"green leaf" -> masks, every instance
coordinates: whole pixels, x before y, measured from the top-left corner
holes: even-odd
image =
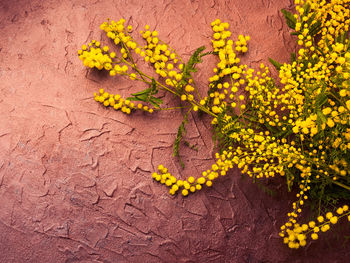
[[[344,32],[342,35],[340,42],[344,44],[345,46],[345,42],[347,38],[347,32]]]
[[[158,108],[159,108],[159,106],[164,102],[160,99],[152,96],[150,100],[149,99],[149,103],[150,103],[154,106]]]
[[[208,55],[215,54],[218,52],[210,51],[208,52],[206,52],[200,55],[201,58]]]
[[[336,39],[336,42],[345,44],[346,34],[348,33],[344,32],[343,34],[339,34]]]
[[[152,78],[152,82],[150,83],[150,87],[142,91],[136,93],[130,94],[134,97],[128,97],[127,99],[131,101],[141,101],[149,103],[153,105],[154,106],[159,108],[160,104],[164,103],[163,102],[162,100],[151,95],[158,94],[157,83],[154,78]]]
[[[317,14],[315,11],[311,16],[306,22],[308,25],[312,25],[311,24],[315,18]]]
[[[310,28],[309,33],[310,36],[314,36],[314,35],[318,34],[322,27],[322,22],[323,21],[319,20],[317,21],[313,24],[312,24]]]
[[[321,112],[323,111],[318,110],[317,113],[317,120],[321,121],[321,124],[324,123],[328,122],[327,121],[325,115]]]
[[[157,84],[154,78],[152,78],[151,89],[151,95],[157,94],[158,93]]]
[[[290,170],[285,168],[284,170],[286,175],[287,183],[288,190],[290,193],[293,183],[293,178],[294,178],[293,174],[289,171]]]
[[[176,137],[173,146],[173,156],[179,158],[180,165],[184,168],[184,165],[180,157],[179,152],[180,143],[183,138],[183,137],[186,133],[186,130],[185,125],[187,122],[187,114],[186,114],[182,122],[178,128],[177,136]]]
[[[341,39],[342,35],[340,34],[338,34],[336,38],[336,42],[339,42],[337,43],[341,42]]]
[[[275,134],[274,136],[278,138],[284,137],[284,138],[289,136],[289,135],[293,133],[292,129],[288,129],[284,131],[283,130]]]
[[[197,48],[193,55],[191,57],[189,61],[198,62],[200,59],[199,58],[201,54],[206,48],[205,46],[200,46],[202,47]]]
[[[284,9],[281,10],[281,11],[283,14],[286,20],[287,25],[292,29],[295,29],[296,24],[296,20],[293,14],[290,12]]]
[[[325,38],[325,41],[327,46],[330,51],[334,50],[333,49],[330,44],[328,38]]]
[[[310,10],[310,6],[311,7],[309,3],[305,3],[303,7],[304,11],[304,12],[303,16],[307,16]]]
[[[194,145],[191,145],[188,141],[184,140],[184,144],[191,149],[197,152],[198,152],[198,146]]]
[[[297,53],[293,52],[291,54],[291,63],[295,62],[296,60],[296,54]]]
[[[140,101],[147,102],[147,100],[148,96],[145,94],[141,94],[143,95],[140,95],[132,97],[128,97],[127,100],[134,101]]]
[[[211,54],[211,52],[206,52],[208,53],[200,54],[205,50],[205,46],[200,46],[202,47],[197,48],[193,54],[191,56],[187,64],[184,65],[182,72],[182,78],[179,82],[177,86],[180,87],[181,87],[185,86],[192,77],[191,74],[192,72],[196,72],[198,70],[194,67],[199,63],[202,62],[201,57],[205,56],[206,55]]]
[[[134,96],[145,95],[143,94],[147,95],[151,92],[151,88],[148,88],[146,89],[136,93],[135,93],[130,94]]]
[[[270,58],[269,59],[270,63],[278,70],[280,70],[280,69],[282,65],[282,64]]]
[[[274,136],[280,132],[277,127],[274,127],[265,122],[264,125]]]
[[[326,102],[328,98],[326,94],[322,92],[321,93],[317,95],[315,99],[316,107],[318,109]]]
[[[318,131],[319,132],[314,138],[316,141],[318,137],[319,136],[323,137],[322,123],[323,124],[327,122],[326,118],[320,109],[319,111],[318,109],[317,114],[317,118],[316,120]],[[321,135],[320,133],[321,131]]]

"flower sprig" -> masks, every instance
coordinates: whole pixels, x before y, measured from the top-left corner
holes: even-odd
[[[216,160],[210,169],[203,171],[199,177],[191,176],[186,179],[179,179],[161,164],[152,175],[153,179],[168,187],[171,195],[181,193],[184,197],[210,186],[221,176],[226,176],[233,167],[238,167],[245,174],[255,180],[280,176],[285,178],[289,190],[299,188],[287,221],[281,228],[280,236],[291,249],[305,246],[309,238],[316,240],[320,232],[325,232],[342,218],[350,220],[349,206],[341,202],[350,202],[350,40],[348,34],[350,22],[350,0],[317,1],[313,0],[295,0],[296,14],[281,10],[300,48],[297,53],[291,53],[291,62],[282,64],[272,59],[268,59],[279,72],[279,85],[270,75],[270,68],[262,62],[258,70],[241,63],[241,57],[248,53],[249,36],[241,34],[234,38],[227,23],[217,19],[211,23],[213,33],[211,42],[213,50],[205,53],[203,47],[197,48],[186,63],[173,48],[160,39],[159,33],[146,25],[140,33],[144,43],[140,44],[131,35],[132,25],[125,25],[125,19],[104,22],[100,27],[115,44],[116,50],[93,40],[77,52],[85,67],[108,71],[111,76],[124,76],[136,81],[143,81],[148,87],[123,99],[119,94],[109,93],[102,89],[94,95],[95,100],[103,105],[128,114],[138,110],[150,113],[165,109],[162,99],[156,96],[160,89],[178,98],[184,105],[174,108],[186,108],[187,112],[178,130],[174,145],[174,156],[180,159],[179,146],[186,133],[187,118],[190,113],[200,111],[212,117],[213,136],[219,150],[215,155]],[[218,61],[209,80],[207,96],[201,96],[193,77],[197,70],[196,66],[206,55],[217,55]],[[309,201],[319,206],[317,220],[304,224],[299,223],[303,208]],[[147,75],[136,63],[135,55],[139,56],[155,70],[156,76]],[[334,211],[328,211],[330,200],[339,205]]]

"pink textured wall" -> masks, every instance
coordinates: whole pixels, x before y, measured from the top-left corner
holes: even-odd
[[[233,170],[229,175],[216,181],[213,187],[186,198],[180,196],[170,197],[165,187],[151,181],[151,172],[161,163],[168,167],[179,178],[198,174],[212,163],[213,147],[208,122],[192,115],[186,138],[199,147],[199,153],[183,148],[181,152],[186,165],[185,171],[171,156],[176,130],[182,119],[181,112],[166,111],[150,115],[139,113],[130,116],[102,107],[94,102],[92,93],[101,88],[126,95],[141,89],[140,85],[120,77],[112,78],[86,70],[76,55],[80,45],[92,39],[104,40],[99,26],[106,18],[117,19],[123,17],[134,25],[136,33],[147,23],[186,58],[193,50],[202,45],[210,46],[211,31],[210,22],[217,18],[230,23],[233,36],[243,33],[251,36],[248,54],[242,59],[253,67],[271,57],[285,62],[295,47],[279,11],[282,7],[292,9],[291,0],[216,0],[190,1],[180,0],[120,1],[116,0],[46,1],[18,1],[0,0],[0,262],[343,262],[350,257],[348,245],[341,233],[348,225],[338,225],[337,232],[325,234],[317,243],[310,243],[304,250],[292,251],[283,245],[278,235],[279,226],[283,223],[294,197],[293,193],[286,194],[284,183],[280,180],[265,181],[269,187],[278,189],[274,198],[266,194],[248,179],[242,179],[237,170]],[[201,70],[196,76],[202,93],[205,94],[209,70],[215,63],[214,57],[210,57],[200,66]],[[175,105],[173,98],[167,95],[163,99],[170,105]]]

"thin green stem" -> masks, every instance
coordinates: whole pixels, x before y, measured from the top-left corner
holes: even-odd
[[[181,57],[182,56],[179,56],[177,52],[176,53],[175,49],[173,49],[170,45],[159,39],[159,43],[160,41],[163,45],[164,44],[171,49],[172,52],[174,52],[174,54],[178,57],[182,64],[183,63],[184,63]]]
[[[192,106],[196,106],[202,111],[210,115],[215,118],[217,117],[217,115],[210,111],[199,103],[195,101],[189,101],[189,102]],[[129,62],[123,58],[122,61],[131,67],[135,70],[141,75],[151,80],[154,78],[144,73],[140,70],[134,65]],[[181,97],[181,94],[177,93],[179,92],[174,91],[166,86],[155,80],[158,86],[159,86],[163,89],[179,97]],[[151,82],[144,81],[149,84]]]
[[[350,187],[339,182],[332,180],[332,183],[337,185],[349,191],[350,191]]]
[[[190,107],[171,107],[167,108],[161,108],[155,109],[160,111],[163,110],[172,110],[179,109],[183,109],[192,108]]]

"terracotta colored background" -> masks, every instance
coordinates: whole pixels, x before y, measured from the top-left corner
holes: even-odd
[[[204,44],[209,47],[211,34],[210,22],[217,17],[230,23],[233,37],[241,33],[250,35],[249,53],[242,59],[253,67],[271,57],[285,62],[295,47],[279,11],[282,8],[292,9],[291,1],[273,0],[135,1],[90,0],[72,1],[12,1],[0,0],[0,262],[344,262],[350,258],[349,243],[342,235],[349,225],[338,225],[336,230],[321,237],[319,242],[310,242],[304,250],[292,251],[282,244],[278,234],[279,226],[285,221],[294,193],[286,194],[285,187],[281,180],[264,181],[268,187],[278,189],[273,197],[265,194],[259,185],[241,177],[236,169],[213,186],[187,198],[169,196],[165,187],[153,182],[150,176],[158,164],[163,163],[178,177],[184,178],[191,174],[196,175],[210,166],[213,160],[213,145],[207,119],[191,118],[186,138],[199,147],[199,153],[184,148],[181,151],[187,167],[183,171],[171,156],[174,137],[183,115],[179,112],[167,111],[151,115],[137,113],[131,116],[105,109],[93,101],[92,93],[101,88],[126,95],[143,87],[121,77],[111,78],[85,69],[76,54],[78,47],[92,39],[104,40],[98,26],[107,18],[116,19],[123,17],[137,28],[135,34],[147,23],[186,58],[196,48]],[[205,61],[196,77],[202,93],[206,93],[208,70],[216,62],[212,56]],[[168,105],[176,105],[177,101],[167,95],[163,98]]]

